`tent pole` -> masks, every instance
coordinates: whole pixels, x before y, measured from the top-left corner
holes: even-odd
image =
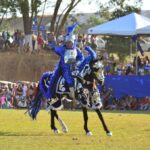
[[[130,60],[132,63],[132,39],[130,37]]]
[[[136,40],[136,66],[135,64],[136,70],[136,75],[138,75],[138,58],[137,47],[137,43],[138,37]]]

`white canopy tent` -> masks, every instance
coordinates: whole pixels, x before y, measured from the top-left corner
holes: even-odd
[[[138,30],[137,32],[140,34],[150,34],[150,25],[139,29]]]
[[[148,18],[135,13],[131,13],[131,14],[121,17],[105,23],[88,29],[88,34],[99,35],[111,35],[126,36],[130,36],[144,34],[150,34],[150,19]],[[137,61],[136,63],[136,75],[137,73]],[[137,47],[136,50],[137,52]],[[132,49],[131,52],[132,54]]]
[[[88,34],[101,35],[115,35],[130,36],[140,34],[150,34],[150,19],[148,18],[135,13],[131,13],[131,14],[121,17],[105,23],[100,25],[95,26],[88,29]],[[147,27],[149,28],[146,28]]]

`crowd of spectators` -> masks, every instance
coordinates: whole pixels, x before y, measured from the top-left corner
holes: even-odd
[[[34,96],[36,91],[37,84],[35,83],[18,82],[16,83],[2,83],[4,82],[0,83],[0,108],[26,108],[28,104]]]
[[[106,92],[106,89],[104,88],[101,94],[103,104],[103,108],[106,110],[141,110],[146,111],[146,110],[150,111],[150,97],[137,98],[132,96],[125,96],[118,99],[114,97],[112,93],[113,93],[113,89],[109,88]]]
[[[13,48],[17,49],[18,54],[19,53],[23,52],[27,52],[31,54],[32,53],[40,53],[40,52],[44,47],[44,45],[46,41],[47,40],[43,38],[42,33],[39,32],[38,34],[34,32],[32,34],[32,46],[30,49],[29,44],[30,43],[25,44],[25,36],[24,32],[20,31],[21,30],[17,30],[12,34],[8,33],[10,32],[4,31],[3,31],[1,36],[0,37],[0,49],[7,50],[11,48]]]
[[[47,49],[48,47],[48,43],[56,45],[60,45],[63,43],[64,43],[65,36],[65,32],[63,31],[61,31],[57,36],[52,32],[44,33],[43,35],[43,32],[32,32],[32,46],[30,49],[29,44],[25,44],[25,36],[24,32],[20,31],[21,30],[16,30],[15,32],[10,34],[8,31],[3,31],[0,36],[0,49],[2,49],[6,50],[14,46],[18,53],[24,52],[35,53],[40,53],[43,49]],[[77,34],[75,38],[77,39],[78,47],[82,50],[85,45],[89,45],[94,49],[96,49],[97,46],[96,41],[96,36],[92,36],[85,34]]]
[[[27,108],[28,105],[34,97],[36,93],[37,87],[37,83],[29,83],[31,82],[26,83],[22,82],[20,82],[16,83],[0,84],[0,108],[4,109],[13,108],[17,109],[20,108]],[[101,97],[103,105],[103,109],[106,110],[134,110],[149,111],[150,109],[150,97],[137,98],[135,97],[129,96],[125,96],[119,99],[116,99],[113,95],[113,91],[110,87],[107,91],[105,87],[104,87],[101,93]],[[74,101],[70,103],[68,103],[64,102],[64,104],[65,108],[69,109],[73,109],[80,108],[80,105],[75,104]],[[47,104],[46,101],[47,100],[43,98],[42,103],[42,108],[46,108]]]
[[[36,86],[35,84],[24,84],[17,83],[15,84],[1,85],[0,88],[0,107],[3,108],[8,108],[27,107],[28,102],[33,98],[35,92]],[[102,51],[101,55],[103,56],[105,65],[104,66],[104,71],[105,75],[135,75],[137,70],[138,75],[150,75],[150,69],[145,69],[145,66],[147,66],[150,64],[150,60],[148,56],[140,57],[141,56],[134,57],[133,61],[132,63],[124,64],[120,62],[114,60],[112,56],[110,59],[108,52],[107,54],[107,50],[103,51]],[[139,98],[128,96],[122,97],[121,99],[117,99],[113,96],[111,91],[113,90],[113,89],[106,91],[105,89],[101,94],[104,106],[103,107],[104,109],[119,110],[150,110],[150,99],[149,97]],[[29,52],[38,53],[39,54],[41,50],[45,48],[47,43],[61,45],[64,41],[64,32],[60,32],[60,34],[56,37],[54,33],[53,32],[49,33],[46,34],[46,37],[43,37],[42,33],[35,34],[33,31],[32,38],[32,51]],[[23,49],[26,53],[28,51],[27,47],[24,47],[25,39],[24,33],[21,31],[17,30],[12,36],[7,32],[3,32],[1,37],[0,38],[0,49],[1,47],[2,43],[4,48],[8,48],[12,45],[17,47],[18,53],[20,53]],[[79,34],[77,35],[76,36],[78,49],[79,47],[85,56],[86,52],[83,50],[84,46],[89,45],[94,49],[96,50],[97,48],[97,37],[84,34]]]
[[[124,64],[120,62],[121,63],[117,62],[116,63],[113,59],[111,62],[106,62],[105,66],[104,70],[105,68],[105,74],[108,75],[115,75],[113,74],[120,75],[136,75],[136,68],[137,70],[137,74],[140,75],[150,75],[150,68],[146,68],[146,66],[150,66],[150,60],[148,56],[143,57],[137,56],[139,57],[134,57],[134,59],[132,63]],[[136,58],[137,60],[137,67],[136,64]]]

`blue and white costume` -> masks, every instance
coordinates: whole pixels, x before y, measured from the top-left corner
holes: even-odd
[[[79,49],[76,48],[76,42],[73,36],[73,33],[77,25],[78,24],[74,24],[74,25],[68,27],[67,29],[67,33],[65,39],[65,44],[60,47],[55,46],[51,45],[52,49],[60,58],[60,59],[53,72],[54,73],[50,75],[50,81],[48,89],[46,93],[44,93],[44,95],[46,98],[50,98],[50,99],[54,97],[55,95],[57,82],[60,76],[63,76],[68,87],[74,87],[74,80],[72,76],[72,71],[74,71],[75,66],[77,69],[78,64],[84,60],[83,56]],[[71,48],[68,48],[66,44],[67,41],[71,41],[73,45]]]

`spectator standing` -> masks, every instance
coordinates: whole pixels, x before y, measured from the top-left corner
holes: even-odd
[[[41,52],[39,51],[43,48],[44,40],[41,34],[39,32],[37,39],[38,51],[39,54]]]
[[[3,49],[4,43],[4,38],[3,40],[2,36],[0,36],[0,49]]]
[[[90,45],[92,49],[96,50],[97,46],[96,41],[96,37],[97,36],[93,35],[91,37],[91,44]]]
[[[144,60],[144,64],[146,67],[146,65],[150,64],[150,60],[148,56],[145,56]]]
[[[18,48],[18,52],[19,54],[22,50],[23,52],[23,48],[25,43],[25,37],[22,31],[20,31],[18,37],[19,43]]]
[[[14,33],[13,38],[14,36],[14,43],[17,48],[19,45],[19,30],[18,30]]]
[[[4,38],[5,48],[11,47],[10,46],[10,41],[9,43],[10,34],[8,32],[4,31],[2,33],[3,40]]]
[[[32,52],[36,51],[35,50],[36,42],[37,40],[37,36],[33,33],[32,34]]]
[[[52,33],[49,33],[47,37],[48,39],[48,43],[54,45],[56,45],[56,38],[54,34],[54,32],[50,32]]]

